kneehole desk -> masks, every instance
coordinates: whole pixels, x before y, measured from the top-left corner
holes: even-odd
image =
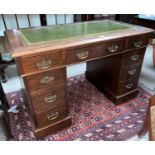
[[[19,73],[22,79],[27,101],[27,106],[29,110],[29,113],[33,127],[34,134],[38,138],[45,136],[50,133],[55,132],[71,124],[71,118],[69,115],[67,94],[67,85],[66,66],[83,62],[86,62],[86,78],[107,96],[110,100],[116,104],[119,104],[130,99],[135,97],[138,93],[137,86],[145,51],[148,44],[149,39],[153,32],[153,29],[107,20],[102,21],[95,21],[62,25],[56,25],[47,27],[35,28],[31,29],[11,30],[6,31],[7,40],[10,47],[11,54],[15,58]]]

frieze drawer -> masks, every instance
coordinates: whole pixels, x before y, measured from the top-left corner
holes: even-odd
[[[72,50],[70,50],[66,51],[66,58],[67,58],[66,60],[67,64],[71,64],[73,63],[80,62],[95,58],[101,57],[103,56],[115,54],[124,50],[125,48],[125,39],[120,39],[110,42],[105,43],[92,46],[85,47],[83,48],[79,48]]]
[[[45,71],[45,70],[60,66],[64,65],[64,61],[63,54],[62,52],[56,52],[58,53],[45,54],[47,53],[38,56],[28,57],[23,57],[21,58],[22,70],[22,74],[24,74],[36,72]]]
[[[129,49],[134,48],[140,48],[146,46],[148,43],[148,35],[137,35],[139,36],[129,37],[128,40],[128,44],[127,48]]]

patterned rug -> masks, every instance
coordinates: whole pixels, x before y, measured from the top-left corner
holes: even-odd
[[[60,131],[56,134],[52,134],[40,140],[59,141],[71,141],[75,140],[90,141],[96,141],[100,140],[109,141],[119,141],[126,140],[138,134],[143,124],[144,119],[146,114],[146,110],[148,105],[148,101],[150,97],[150,94],[142,88],[139,88],[139,93],[137,97],[131,100],[120,105],[115,105],[109,100],[99,91],[90,83],[85,79],[84,75],[81,75],[68,79],[69,103],[69,107],[70,115],[72,118],[72,125],[69,127]],[[14,135],[14,140],[36,140],[33,134],[32,129],[27,110],[24,104],[23,96],[22,95],[22,91],[15,91],[17,92],[8,93],[7,96],[10,106],[14,105],[18,105],[19,113],[10,113],[10,121],[13,137]]]

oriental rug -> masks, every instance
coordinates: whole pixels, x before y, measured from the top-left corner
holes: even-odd
[[[49,135],[39,140],[54,141],[101,141],[124,141],[138,134],[142,127],[145,117],[149,99],[150,97],[150,93],[140,87],[139,88],[139,93],[137,97],[121,104],[122,105],[115,105],[103,94],[94,86],[90,82],[86,80],[84,75],[80,75],[75,77],[68,79],[68,87],[69,109],[69,114],[72,118],[72,124],[71,126],[60,131],[55,134]],[[9,102],[10,106],[17,105],[19,112],[17,113],[10,113],[10,121],[12,133],[14,137],[14,140],[20,140],[25,141],[32,140],[36,140],[33,134],[32,128],[24,101],[23,96],[23,91],[22,90],[13,92],[6,94]]]

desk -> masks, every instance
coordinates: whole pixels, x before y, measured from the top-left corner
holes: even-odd
[[[136,96],[138,92],[137,88],[137,84],[146,47],[151,34],[154,33],[152,29],[117,22],[108,20],[96,21],[53,26],[42,28],[19,30],[12,30],[6,31],[6,34],[12,55],[15,58],[18,69],[24,84],[26,96],[28,100],[28,105],[35,135],[37,137],[41,137],[53,132],[57,131],[71,124],[71,119],[68,111],[66,66],[77,63],[86,62],[87,66],[86,77],[91,82],[116,104],[119,104]]]

